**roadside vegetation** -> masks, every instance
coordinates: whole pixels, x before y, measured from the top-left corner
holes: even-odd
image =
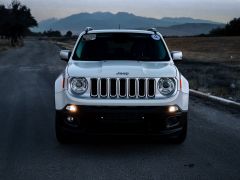
[[[2,51],[9,50],[7,49],[11,48],[11,46],[8,40],[4,39],[0,39],[0,52]]]
[[[48,39],[55,38],[70,38],[75,37],[77,36],[73,35],[72,31],[68,31],[64,34],[61,33],[61,31],[49,29],[50,30],[48,30],[41,32],[30,32],[29,35],[31,36],[35,36],[45,38],[50,38]]]
[[[31,13],[31,10],[26,6],[21,4],[20,1],[15,0],[7,7],[4,6],[6,5],[0,5],[0,41],[1,41],[0,45],[1,45],[8,40],[11,46],[22,46],[23,44],[23,37],[30,32],[29,28],[36,26],[37,26],[37,22],[34,18]]]
[[[77,35],[72,35],[74,34],[70,31],[67,31],[63,36],[60,31],[51,30],[51,29],[47,31],[45,31],[42,33],[33,33],[34,36],[38,36],[39,38],[39,40],[46,40],[56,44],[62,48],[65,49],[72,49],[78,37]]]
[[[172,50],[179,50],[183,51],[184,58],[183,62],[176,63],[178,67],[184,76],[188,79],[190,84],[190,88],[214,95],[219,96],[232,100],[240,102],[240,40],[240,36],[236,36],[232,37],[198,37],[166,38],[167,43],[171,51]]]
[[[210,32],[210,36],[240,36],[240,18],[235,18],[229,22],[224,28],[220,28],[214,29],[211,31]]]
[[[182,50],[184,55],[184,62],[176,64],[182,73],[186,76],[190,83],[190,88],[218,96],[224,97],[224,98],[240,102],[240,34],[240,18],[235,18],[228,23],[222,28],[213,29],[208,35],[204,35],[197,37],[190,37],[168,38],[166,40],[170,49],[173,50]]]

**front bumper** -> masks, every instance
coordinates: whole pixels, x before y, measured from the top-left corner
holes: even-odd
[[[91,107],[95,106],[107,107],[112,106],[119,107],[123,107],[127,105],[129,106],[138,107],[162,107],[171,105],[175,105],[179,106],[182,110],[186,111],[188,110],[189,94],[181,91],[177,91],[176,95],[173,96],[168,98],[160,99],[120,99],[112,99],[108,98],[104,99],[100,98],[101,99],[89,98],[85,98],[75,97],[70,94],[69,94],[67,90],[57,93],[55,93],[55,102],[56,110],[61,110],[69,104],[73,104],[81,106],[87,106]]]
[[[120,106],[116,107],[116,106],[111,107],[107,106],[77,106],[77,112],[73,113],[69,112],[66,107],[62,110],[57,110],[58,120],[63,129],[72,133],[86,133],[117,134],[139,134],[166,135],[175,134],[181,131],[183,127],[187,122],[187,112],[180,109],[176,112],[172,113],[168,112],[169,106],[151,107],[153,106],[145,107],[140,107],[128,106],[130,107]],[[67,120],[71,118],[71,121]]]

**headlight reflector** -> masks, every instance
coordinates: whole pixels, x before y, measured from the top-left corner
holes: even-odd
[[[176,83],[175,85],[175,80],[172,78],[161,78],[158,83],[158,89],[161,94],[165,96],[169,96],[173,94],[175,91]]]
[[[86,78],[82,77],[80,78],[72,78],[70,84],[71,91],[77,94],[82,94],[86,92],[88,87],[88,82]]]

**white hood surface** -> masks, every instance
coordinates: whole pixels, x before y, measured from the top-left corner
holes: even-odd
[[[68,64],[67,71],[69,76],[72,77],[85,77],[96,78],[100,77],[103,78],[126,77],[134,77],[138,78],[141,77],[145,78],[152,77],[156,78],[159,77],[176,77],[177,73],[177,70],[175,66],[171,61],[167,62],[154,62],[132,61],[118,61],[114,60],[116,61],[88,61],[90,62],[84,61],[73,61]]]

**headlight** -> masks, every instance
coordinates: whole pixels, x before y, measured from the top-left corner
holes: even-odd
[[[165,96],[169,96],[173,94],[175,91],[176,83],[175,85],[175,80],[172,78],[161,78],[158,83],[158,89],[161,94]]]
[[[86,78],[82,77],[80,78],[72,78],[70,82],[70,85],[71,91],[77,94],[82,94],[86,92],[88,87],[88,83]]]

